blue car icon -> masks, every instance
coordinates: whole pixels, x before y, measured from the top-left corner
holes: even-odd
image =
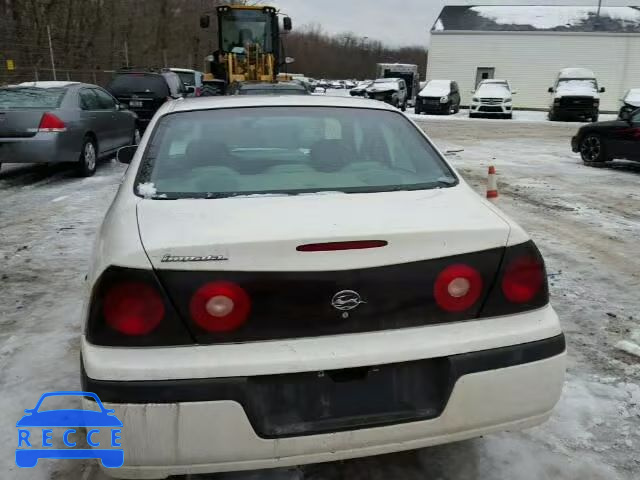
[[[87,434],[87,441],[92,447],[100,444],[92,442],[92,433],[99,433],[99,428],[116,429],[112,431],[112,440],[111,447],[120,446],[115,439],[119,439],[120,428],[124,424],[114,415],[115,410],[105,408],[96,394],[89,392],[50,392],[42,395],[34,408],[25,410],[26,415],[17,422],[16,427],[24,429],[33,428],[77,427],[90,429]],[[77,433],[72,429],[65,432],[64,443],[71,448],[56,449],[52,448],[19,448],[24,444],[31,447],[29,440],[30,431],[24,430],[19,430],[19,446],[16,450],[16,464],[20,467],[27,468],[35,466],[39,459],[100,459],[105,468],[120,468],[124,462],[124,453],[122,448],[72,448],[75,444],[68,443],[67,432]],[[88,397],[94,399],[100,411],[76,409],[63,409],[43,411],[38,411],[46,397],[73,396]],[[50,439],[50,430],[43,430],[43,447],[50,446],[45,444],[45,439]]]

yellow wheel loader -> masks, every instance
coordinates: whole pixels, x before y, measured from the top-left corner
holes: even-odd
[[[276,82],[280,65],[289,62],[284,58],[278,13],[274,7],[264,6],[251,6],[230,5],[217,7],[218,50],[208,57],[209,77],[218,80],[224,80],[227,85],[243,82]],[[283,21],[283,31],[288,33],[292,28],[291,18],[284,16]],[[207,29],[210,25],[210,15],[203,15],[200,20],[200,26]]]

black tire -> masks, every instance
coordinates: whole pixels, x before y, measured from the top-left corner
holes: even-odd
[[[407,103],[406,99],[404,103],[403,103],[401,107],[401,111],[404,112],[407,110]]]
[[[610,160],[607,154],[606,147],[601,136],[596,133],[587,133],[580,141],[579,145],[581,157],[585,165],[601,164]]]
[[[473,113],[470,110],[469,117],[470,118],[477,118],[477,115]]]
[[[591,117],[591,122],[596,123],[594,122],[598,122],[599,116],[599,114],[596,114]]]
[[[96,141],[91,136],[86,136],[83,141],[81,152],[77,168],[78,175],[84,177],[89,177],[95,174],[98,156]]]
[[[414,112],[415,110],[415,114],[417,115],[420,115],[422,112],[418,106],[416,106]]]
[[[558,118],[556,114],[551,110],[550,110],[548,114],[548,120],[551,121],[558,121]]]
[[[505,118],[511,120],[513,119],[513,113],[509,113],[511,114],[507,114],[506,113]]]

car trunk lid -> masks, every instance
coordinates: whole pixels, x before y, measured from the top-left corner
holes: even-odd
[[[0,138],[21,138],[32,137],[36,135],[43,115],[46,111],[37,109],[13,110],[0,110]]]
[[[482,301],[464,312],[443,313],[434,302],[434,287],[437,277],[448,265],[464,263],[479,271],[482,277],[482,298],[486,295],[497,273],[510,230],[509,224],[483,203],[465,186],[437,190],[353,195],[338,194],[219,199],[215,200],[141,200],[138,206],[138,218],[142,243],[165,290],[199,343],[217,343],[311,336],[390,329],[474,318],[478,314]],[[251,299],[251,314],[246,324],[234,332],[215,333],[201,329],[193,322],[191,302],[197,289],[210,282],[232,282],[242,287]],[[298,250],[301,245],[371,240],[381,241],[376,248],[312,252]],[[341,310],[340,292],[354,292],[359,296],[352,311]]]

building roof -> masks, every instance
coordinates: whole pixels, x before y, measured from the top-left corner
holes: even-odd
[[[640,6],[618,7],[602,7],[598,17],[598,6],[478,6],[445,6],[433,28],[432,32],[461,31],[548,31],[571,32],[640,33]]]

